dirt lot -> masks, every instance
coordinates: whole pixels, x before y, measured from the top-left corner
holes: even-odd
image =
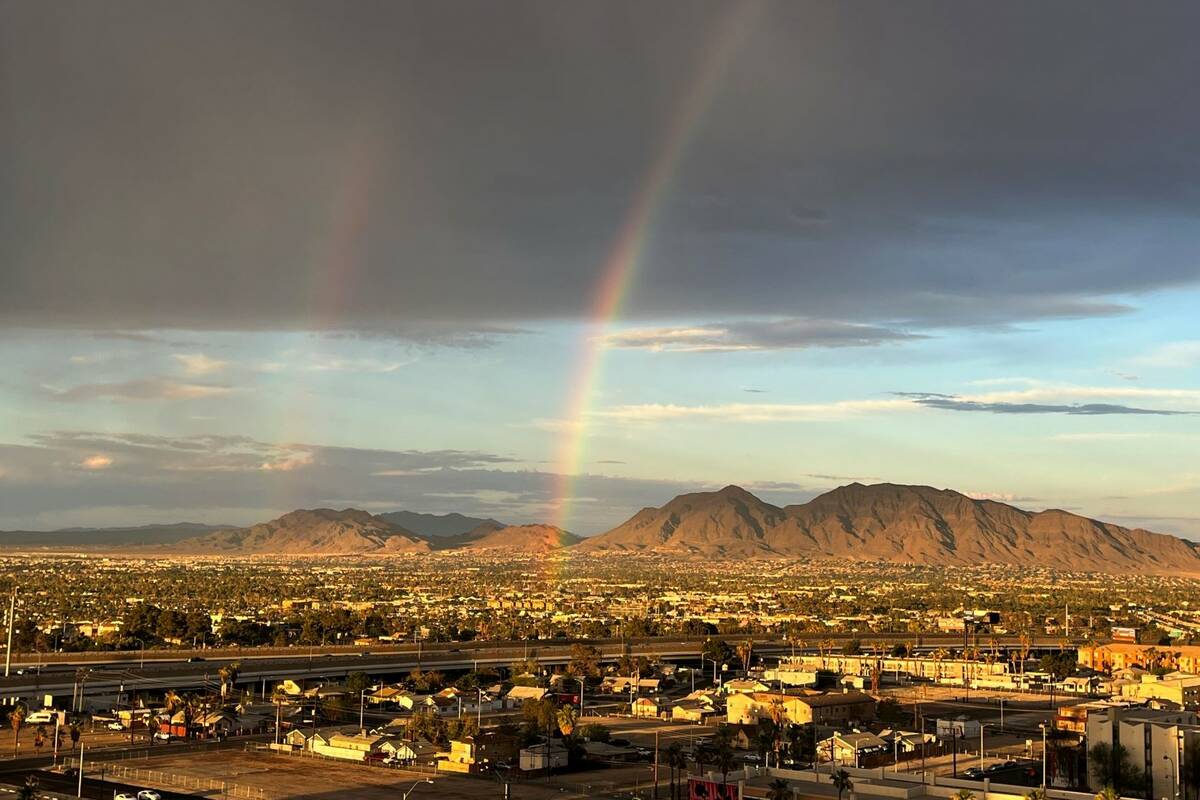
[[[431,775],[331,760],[254,751],[229,750],[182,754],[116,762],[123,766],[176,776],[176,783],[162,782],[161,788],[184,791],[178,779],[199,778],[229,783],[231,797],[238,795],[231,787],[246,787],[251,795],[261,789],[265,800],[296,798],[303,800],[362,799],[390,796],[398,798],[416,784],[411,800],[427,797],[469,800],[503,797],[502,784],[495,778],[437,774]],[[539,779],[515,781],[510,786],[510,797],[516,800],[546,800],[550,798],[601,797],[643,789],[643,795],[648,796],[651,773],[647,764],[552,776],[550,781]],[[662,798],[669,795],[667,771],[663,768],[659,793]],[[197,795],[220,796],[220,791],[193,790]],[[158,781],[142,778],[141,784],[156,786]],[[434,781],[433,785],[418,783],[428,778]]]

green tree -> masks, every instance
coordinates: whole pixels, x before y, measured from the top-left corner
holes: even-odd
[[[838,793],[838,800],[840,800],[845,792],[853,790],[853,782],[849,773],[845,769],[841,769],[832,775],[831,781]]]
[[[1110,785],[1105,785],[1095,796],[1095,800],[1121,800],[1121,796],[1117,789]]]
[[[26,708],[22,705],[16,705],[9,713],[9,721],[14,733],[14,758],[19,750],[20,736],[26,715]]]
[[[580,728],[580,733],[583,738],[588,741],[599,742],[608,742],[611,738],[611,732],[609,728],[604,725],[597,723],[591,723]]]
[[[790,785],[784,779],[776,779],[768,786],[767,797],[768,800],[787,800],[791,795]]]
[[[973,792],[965,788],[961,788],[951,796],[956,800],[975,800],[976,796]]]
[[[357,697],[365,690],[371,686],[371,679],[364,671],[355,671],[349,673],[346,678],[345,684],[348,691],[353,695]]]
[[[1047,800],[1048,795],[1045,790],[1039,787],[1032,790],[1026,794],[1026,800]]]
[[[1101,785],[1112,788],[1119,793],[1128,789],[1138,789],[1144,785],[1145,779],[1141,771],[1134,766],[1125,747],[1120,744],[1110,744],[1101,742],[1088,749],[1088,762],[1091,773]]]

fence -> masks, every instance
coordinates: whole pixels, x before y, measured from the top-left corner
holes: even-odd
[[[105,761],[97,769],[95,764],[87,773],[87,777],[99,777],[103,779],[115,779],[134,784],[167,787],[174,789],[213,792],[220,792],[222,797],[237,798],[244,800],[271,800],[271,795],[261,788],[240,784],[233,782],[164,771],[132,767],[122,764]],[[66,759],[66,766],[78,766],[75,758]]]

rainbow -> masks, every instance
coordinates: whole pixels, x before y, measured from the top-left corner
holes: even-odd
[[[603,372],[605,335],[616,320],[635,280],[657,215],[669,193],[673,181],[728,66],[762,4],[754,0],[735,0],[718,28],[711,53],[681,99],[664,136],[630,204],[596,282],[588,318],[579,340],[563,421],[563,432],[555,461],[553,498],[554,524],[561,529],[570,529],[578,479],[585,463],[589,411]]]

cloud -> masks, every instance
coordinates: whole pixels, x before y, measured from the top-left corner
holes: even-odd
[[[813,319],[778,319],[774,320],[746,320],[692,327],[677,327],[633,329],[616,332],[603,337],[604,345],[613,348],[642,349],[677,352],[716,352],[798,349],[817,347],[862,347],[925,338],[919,335],[868,325]]]
[[[1059,414],[1088,416],[1111,415],[1154,415],[1165,416],[1194,414],[1199,412],[1162,409],[1151,409],[1108,403],[1053,404],[1037,403],[986,402],[950,397],[905,392],[897,395],[910,398],[916,404],[932,409],[972,412],[982,412],[998,414]]]
[[[165,15],[150,2],[129,15],[107,4],[8,3],[0,13],[5,74],[12,87],[0,161],[0,324],[8,328],[63,328],[135,335],[144,330],[313,330],[367,332],[478,347],[529,323],[589,320],[597,281],[643,185],[712,51],[741,5],[616,1],[581,8],[517,0],[503,4],[377,4],[343,15],[319,4],[289,14],[288,26],[254,3]],[[712,89],[654,211],[637,279],[622,308],[631,325],[660,326],[663,320],[821,318],[909,332],[1122,314],[1124,299],[1200,281],[1194,199],[1200,167],[1190,148],[1200,131],[1200,109],[1185,103],[1200,57],[1189,35],[1198,12],[1184,3],[1142,8],[1068,0],[1030,20],[1024,5],[932,3],[871,9],[766,3]]]
[[[30,437],[27,444],[0,444],[0,528],[51,528],[66,525],[137,524],[185,519],[221,524],[250,524],[296,508],[357,506],[379,511],[404,508],[435,513],[458,512],[516,522],[546,522],[560,505],[561,476],[533,469],[507,455],[461,450],[398,450],[355,448],[305,443],[273,443],[242,436],[204,435],[174,437],[76,430],[44,432]],[[616,525],[646,505],[657,505],[682,492],[716,488],[701,481],[636,479],[584,473],[571,480],[577,496],[589,500],[576,503],[571,528],[582,533],[593,533]],[[85,459],[102,453],[121,469],[80,470]]]
[[[893,396],[906,398],[919,405],[932,409],[1001,414],[1060,414],[1086,416],[1111,415],[1142,415],[1173,416],[1200,413],[1200,390],[1124,386],[1112,387],[1038,384],[1028,389],[970,395],[961,395],[925,392],[892,392]],[[1110,402],[1086,402],[1095,399],[1142,401],[1166,400],[1197,406],[1195,409],[1172,409],[1150,408],[1130,404]]]
[[[902,399],[884,399],[880,400],[851,400],[822,403],[765,404],[737,403],[691,406],[672,404],[642,404],[617,406],[592,413],[595,418],[623,423],[648,423],[687,420],[717,420],[731,422],[779,422],[841,419],[861,415],[912,410],[914,406],[912,402]]]
[[[82,384],[63,389],[45,387],[44,392],[52,399],[65,402],[82,402],[100,399],[107,399],[121,402],[132,401],[186,400],[216,397],[227,395],[234,391],[230,386],[181,382],[165,378],[146,378],[119,382],[107,382]]]
[[[1141,432],[1078,432],[1076,433],[1068,433],[1056,434],[1049,437],[1050,441],[1075,442],[1102,441],[1127,441],[1148,438],[1152,434]]]
[[[214,359],[201,353],[193,354],[173,354],[173,358],[181,364],[186,375],[201,376],[221,371],[228,365],[226,361]]]
[[[113,458],[104,455],[99,454],[86,457],[80,464],[84,469],[91,470],[97,470],[109,468],[113,463]]]

